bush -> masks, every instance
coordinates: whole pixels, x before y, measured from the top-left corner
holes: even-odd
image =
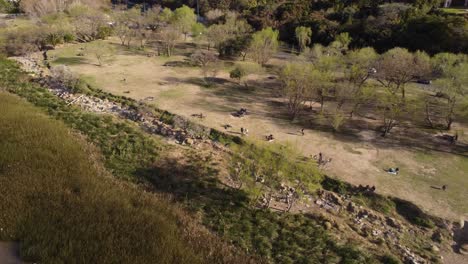
[[[326,190],[331,191],[344,195],[344,194],[348,194],[351,191],[352,187],[351,185],[342,181],[328,177],[327,175],[321,183],[321,186]]]
[[[75,73],[73,73],[69,67],[65,65],[59,65],[51,68],[51,76],[75,92],[81,91],[80,90],[80,85],[82,81],[80,79]]]
[[[74,41],[76,37],[73,33],[70,32],[66,32],[65,34],[64,32],[63,39],[65,43],[69,43]]]
[[[384,255],[381,259],[381,262],[384,264],[401,264],[400,260],[394,256],[389,254],[386,254],[388,255]]]
[[[237,67],[230,71],[230,78],[235,79],[237,79],[240,84],[241,79],[246,76],[246,71],[242,68],[237,66]]]

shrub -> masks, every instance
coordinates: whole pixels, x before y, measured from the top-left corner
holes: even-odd
[[[381,259],[381,262],[384,264],[401,264],[400,260],[394,256],[389,254],[386,254],[388,255],[384,255]]]

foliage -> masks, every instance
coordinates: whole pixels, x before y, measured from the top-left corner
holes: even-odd
[[[276,52],[279,46],[279,32],[274,30],[270,27],[257,32],[253,34],[251,43],[249,49],[249,53],[253,60],[259,64],[264,65],[267,63]]]
[[[197,18],[195,14],[194,10],[185,5],[183,5],[183,6],[175,10],[173,14],[172,21],[173,25],[181,32],[186,36],[192,29],[193,25],[195,25],[197,21]]]
[[[306,47],[310,44],[312,35],[312,30],[309,28],[302,26],[295,28],[295,33],[297,41],[299,44],[300,50],[303,51],[304,51]]]
[[[280,78],[283,84],[283,95],[287,98],[288,102],[288,113],[293,120],[302,110],[306,101],[312,97],[314,87],[313,84],[317,81],[313,78],[317,75],[313,75],[314,71],[312,65],[304,63],[288,63],[284,68],[281,73]]]
[[[251,63],[237,63],[234,68],[230,71],[230,78],[235,79],[237,79],[239,84],[243,84],[247,88],[249,87],[248,83],[247,78],[249,75],[258,73],[262,72],[262,71],[261,67],[257,64]]]
[[[242,55],[245,59],[245,52],[249,45],[250,39],[250,35],[252,28],[244,19],[240,19],[236,14],[229,13],[231,14],[226,15],[225,22],[211,25],[208,29],[205,35],[206,41],[215,47],[218,51],[221,56],[235,56]]]
[[[111,46],[106,43],[100,42],[102,41],[98,41],[96,42],[88,43],[85,47],[85,52],[95,57],[98,63],[98,66],[102,66],[106,63],[109,63],[113,58],[115,54],[115,48]]]
[[[175,45],[176,45],[177,41],[179,41],[181,37],[181,32],[176,29],[170,26],[168,26],[164,28],[156,35],[158,39],[162,42],[165,54],[170,57],[173,53]]]

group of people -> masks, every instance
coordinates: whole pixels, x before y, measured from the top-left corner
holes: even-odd
[[[233,115],[237,117],[242,117],[247,114],[247,109],[245,108],[241,108],[241,109],[234,113]]]
[[[376,191],[376,187],[374,186],[373,186],[365,185],[367,186],[359,185],[356,191],[359,193],[363,193],[361,192],[367,193],[365,192],[370,193],[372,193]]]

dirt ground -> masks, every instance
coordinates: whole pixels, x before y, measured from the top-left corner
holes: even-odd
[[[292,122],[284,117],[284,108],[275,94],[276,82],[271,74],[264,73],[249,77],[249,85],[256,88],[247,89],[229,78],[228,70],[221,71],[212,85],[208,87],[201,77],[200,69],[185,65],[187,50],[178,50],[178,55],[169,58],[161,57],[150,57],[127,51],[120,51],[110,64],[102,67],[96,66],[92,57],[77,57],[79,45],[63,47],[50,53],[56,64],[67,64],[76,72],[83,75],[90,82],[107,91],[141,100],[154,96],[154,101],[146,101],[174,113],[188,117],[205,125],[219,129],[228,124],[233,126],[225,132],[240,135],[240,127],[249,129],[248,139],[264,140],[265,135],[273,134],[278,142],[293,145],[306,156],[312,156],[322,152],[326,158],[333,158],[331,162],[324,168],[324,172],[354,184],[375,185],[379,193],[391,195],[412,201],[434,214],[455,220],[463,217],[468,218],[468,176],[468,157],[406,146],[397,143],[398,137],[392,142],[382,143],[377,133],[370,129],[363,129],[352,135],[344,133],[335,134],[322,127],[316,127],[313,122]],[[241,108],[247,108],[250,114],[240,119],[230,114]],[[390,167],[400,167],[401,173],[396,176],[388,174],[383,170]],[[191,115],[202,113],[207,118],[199,119]],[[437,189],[444,184],[449,186],[446,192]],[[305,127],[304,137],[299,131]],[[177,66],[163,66],[168,64]]]

